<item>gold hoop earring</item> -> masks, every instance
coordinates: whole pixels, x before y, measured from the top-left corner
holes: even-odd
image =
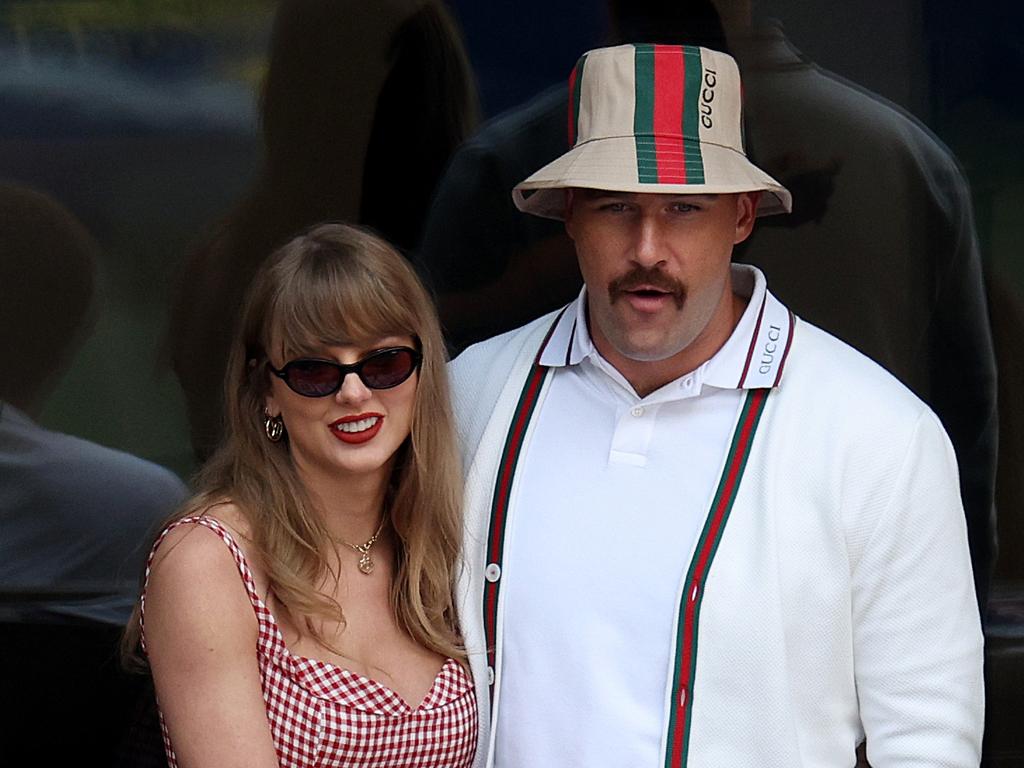
[[[284,435],[285,429],[282,417],[279,415],[272,417],[266,409],[264,409],[263,416],[263,425],[266,436],[269,441],[273,443],[279,442]]]

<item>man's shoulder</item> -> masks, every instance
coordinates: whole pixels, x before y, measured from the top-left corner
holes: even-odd
[[[525,354],[528,348],[538,349],[546,333],[558,315],[558,311],[554,311],[538,318],[520,327],[471,345],[450,362],[449,369],[453,378],[458,380],[480,376],[490,376],[497,370],[503,370],[506,365],[510,367]]]
[[[7,480],[24,488],[32,487],[40,494],[56,500],[74,498],[79,505],[93,500],[109,512],[122,507],[126,513],[138,515],[146,507],[158,507],[163,510],[183,499],[187,493],[185,485],[173,472],[151,461],[68,434],[47,429],[34,424],[8,424],[4,434],[9,437],[8,446],[18,454],[20,460],[11,464],[4,473]]]
[[[449,364],[453,407],[458,435],[463,451],[463,461],[468,467],[473,452],[508,386],[518,386],[518,381],[525,381],[526,375],[557,315],[557,311],[539,318],[521,327],[470,346]]]
[[[184,484],[173,472],[154,462],[132,454],[69,435],[61,435],[63,456],[73,458],[78,471],[102,477],[104,484],[111,483],[134,486],[140,493],[150,493],[157,498],[166,498],[168,492],[180,493],[183,498],[186,490]]]
[[[903,424],[909,427],[930,409],[923,401],[893,375],[876,362],[847,343],[807,321],[797,320],[793,342],[780,389],[795,401],[803,401],[806,406],[817,403],[835,418],[873,428],[882,425],[893,427]]]
[[[562,152],[565,148],[565,115],[568,98],[568,86],[562,82],[544,90],[529,100],[506,111],[485,122],[474,135],[459,149],[458,154],[473,154],[523,155],[525,146],[527,153],[547,150],[547,145],[558,144]]]
[[[535,170],[557,158],[566,148],[564,116],[568,97],[567,86],[558,86],[542,93],[530,102],[497,116],[486,123],[454,152],[439,184],[434,209],[445,214],[458,206],[461,214],[466,205],[505,215],[514,212],[511,200],[512,187]]]

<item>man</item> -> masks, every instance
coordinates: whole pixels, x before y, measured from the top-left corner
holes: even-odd
[[[790,210],[790,193],[746,159],[741,144],[739,75],[731,57],[700,47],[628,45],[586,53],[570,78],[570,150],[516,187],[515,202],[525,212],[564,219],[586,285],[575,302],[520,329],[471,347],[452,364],[454,397],[467,472],[466,563],[459,606],[484,717],[477,766],[852,766],[861,741],[873,765],[978,765],[982,725],[982,643],[953,452],[935,415],[891,376],[854,350],[793,315],[769,293],[758,269],[729,264],[733,247],[750,235],[756,216]]]
[[[762,269],[775,295],[799,316],[837,336],[886,368],[937,413],[956,450],[978,601],[984,607],[995,554],[994,497],[998,423],[1009,418],[1007,408],[996,414],[996,369],[979,244],[974,225],[970,191],[956,159],[924,125],[878,95],[822,68],[793,47],[778,22],[755,22],[751,0],[607,0],[611,40],[618,42],[690,42],[734,54],[744,83],[745,147],[758,165],[793,192],[793,212],[766,219],[733,257]],[[438,189],[419,252],[421,268],[434,284],[451,346],[456,349],[516,327],[573,299],[581,285],[573,246],[559,222],[518,212],[510,194],[514,184],[565,152],[567,85],[562,84],[487,124],[456,153]],[[1001,472],[1003,486],[1014,472]],[[806,5],[803,15],[818,12]]]

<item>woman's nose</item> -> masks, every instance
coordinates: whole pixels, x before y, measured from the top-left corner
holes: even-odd
[[[372,390],[365,385],[359,376],[354,371],[345,373],[340,387],[336,394],[336,398],[339,403],[356,403],[363,402],[372,396]]]

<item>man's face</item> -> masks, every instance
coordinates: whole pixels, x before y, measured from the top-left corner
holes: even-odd
[[[590,330],[599,350],[608,358],[607,347],[632,362],[664,361],[708,338],[722,344],[733,328],[730,263],[733,246],[747,237],[752,229],[758,194],[684,195],[652,193],[626,193],[576,189],[568,192],[566,229],[574,241],[582,275],[587,286]]]

